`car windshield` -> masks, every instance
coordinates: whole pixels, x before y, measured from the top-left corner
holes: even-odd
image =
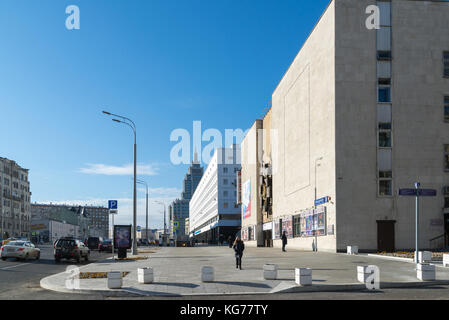
[[[23,246],[24,244],[24,242],[14,241],[11,242],[7,244],[10,246]]]

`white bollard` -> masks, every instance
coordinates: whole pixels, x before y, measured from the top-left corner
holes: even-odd
[[[202,268],[201,277],[201,281],[204,282],[213,282],[214,280],[214,268],[209,266],[205,266],[203,267]]]
[[[419,263],[418,265],[417,263],[417,278],[422,281],[434,281],[436,277],[435,266],[433,265],[427,264],[423,264]]]
[[[449,254],[443,254],[443,266],[445,267],[449,267]]]
[[[108,288],[111,289],[120,289],[122,286],[122,276],[121,272],[108,272]]]
[[[358,253],[358,248],[359,250],[358,246],[347,246],[347,254],[350,255],[357,255]]]
[[[304,286],[311,286],[312,284],[312,269],[308,268],[296,268],[295,271],[295,281],[297,285]]]
[[[275,264],[265,264],[263,268],[263,273],[265,281],[266,280],[276,280],[277,278],[277,274],[278,266]]]
[[[432,259],[432,252],[426,251],[419,251],[418,254],[418,261],[419,263],[423,263],[430,262]]]
[[[142,284],[148,284],[153,283],[154,279],[153,274],[153,269],[151,268],[138,268],[138,282]]]

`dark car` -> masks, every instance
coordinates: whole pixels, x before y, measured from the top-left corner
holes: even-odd
[[[74,259],[79,263],[82,257],[87,261],[89,260],[90,250],[82,241],[71,238],[59,238],[55,243],[54,247],[54,251],[55,261],[59,263],[61,259]]]
[[[105,240],[101,242],[98,247],[98,248],[100,252],[104,251],[113,253],[112,252],[112,240]]]
[[[87,240],[87,247],[92,250],[98,249],[101,242],[101,239],[97,237],[89,237]]]

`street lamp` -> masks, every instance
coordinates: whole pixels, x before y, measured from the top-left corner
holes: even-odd
[[[166,237],[166,207],[164,203],[160,201],[154,201],[157,203],[163,205],[164,209],[164,241]]]
[[[115,114],[105,111],[103,111],[104,114],[120,118],[123,120],[115,119],[111,119],[115,122],[127,125],[133,130],[134,136],[134,176],[133,199],[133,237],[132,254],[137,256],[137,197],[136,191],[137,177],[137,164],[136,160],[137,156],[137,152],[136,125],[131,119]]]
[[[315,231],[314,229],[315,237],[315,244],[314,248],[313,248],[315,252],[318,252],[317,239],[317,216],[316,212],[317,188],[317,167],[321,165],[317,164],[319,160],[320,161],[323,160],[323,156],[319,158],[315,159],[315,180],[314,204],[314,210],[315,208],[314,217],[314,225]]]
[[[146,186],[146,238],[148,242],[148,202],[149,192],[148,185],[145,181],[138,179],[137,182],[138,183]]]

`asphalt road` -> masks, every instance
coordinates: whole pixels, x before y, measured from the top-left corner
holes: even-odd
[[[40,287],[40,280],[45,277],[65,271],[69,265],[76,265],[81,266],[99,260],[107,258],[109,254],[96,251],[91,251],[89,263],[83,261],[79,264],[74,261],[63,260],[59,263],[55,262],[53,254],[53,248],[49,246],[38,247],[41,249],[41,257],[39,261],[33,260],[23,261],[19,261],[15,259],[9,259],[5,261],[0,260],[0,299],[61,299],[65,300],[70,299],[102,299],[102,296],[91,296],[71,294],[64,294],[45,290]]]

